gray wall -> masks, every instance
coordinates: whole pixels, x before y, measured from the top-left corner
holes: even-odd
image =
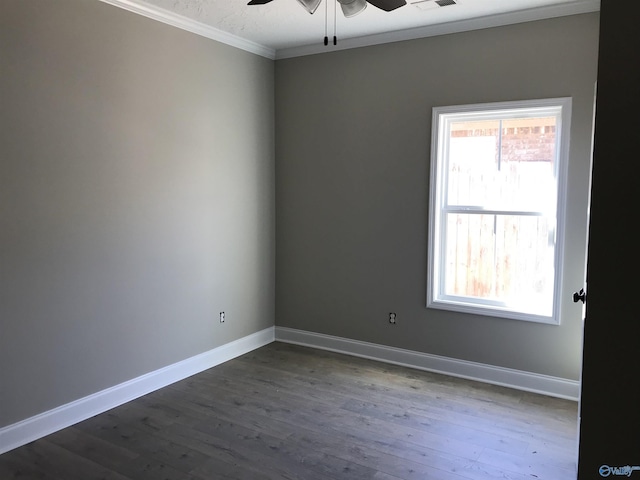
[[[277,240],[276,325],[576,380],[579,376],[582,338],[582,309],[571,301],[571,293],[583,286],[594,87],[596,78],[598,35],[598,14],[589,14],[276,61],[276,169]],[[425,309],[428,195],[431,112],[433,106],[553,97],[572,96],[573,102],[563,305],[561,325],[557,326]],[[398,312],[398,324],[392,327],[387,320],[388,312]]]
[[[275,250],[274,175],[274,62],[95,1],[1,0],[0,9],[0,426],[7,425],[274,325]],[[217,314],[224,309],[228,321],[221,326]]]

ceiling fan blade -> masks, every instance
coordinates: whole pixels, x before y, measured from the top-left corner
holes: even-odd
[[[311,14],[313,14],[316,10],[321,2],[321,0],[298,0],[299,3]]]
[[[403,6],[407,4],[406,0],[367,0],[367,2],[378,8],[383,10],[389,12]]]
[[[346,18],[352,17],[360,13],[365,10],[367,4],[366,0],[338,0],[341,6],[343,13]]]
[[[247,4],[250,5],[262,5],[268,3],[269,3],[274,0],[252,0]]]

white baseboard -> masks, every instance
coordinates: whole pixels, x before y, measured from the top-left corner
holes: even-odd
[[[275,327],[275,340],[277,341],[312,347],[418,369],[493,384],[555,397],[577,401],[580,393],[580,383],[577,381],[500,367],[392,347],[322,334],[283,327]]]
[[[271,327],[190,358],[101,391],[0,429],[0,454],[4,453],[116,407],[144,395],[237,357],[274,341],[297,344],[414,368],[576,401],[579,397],[580,385],[578,381],[565,379],[477,363],[327,335],[282,327]]]
[[[274,327],[270,327],[208,351],[101,391],[0,429],[0,454],[4,453],[123,404],[137,398],[249,352],[274,341]]]

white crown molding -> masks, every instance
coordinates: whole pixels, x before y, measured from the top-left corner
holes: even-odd
[[[395,42],[508,25],[571,15],[596,12],[600,10],[600,0],[575,0],[568,3],[537,8],[446,23],[341,40],[336,46],[311,45],[281,49],[277,51],[271,48],[239,37],[156,6],[141,3],[137,0],[98,0],[100,1],[190,32],[273,60],[325,53]]]
[[[275,341],[311,347],[413,368],[477,381],[575,401],[579,400],[580,388],[579,381],[543,375],[535,373],[500,367],[408,350],[317,333],[282,327],[275,327]]]
[[[276,53],[273,49],[242,38],[223,31],[158,7],[140,3],[134,0],[100,0],[100,1],[146,17],[190,32],[273,60]]]
[[[211,350],[98,392],[0,429],[0,454],[4,453],[104,412],[137,398],[261,347],[275,341],[274,326],[254,333]]]
[[[577,0],[569,3],[537,8],[446,23],[354,38],[340,40],[336,46],[311,45],[277,50],[275,60],[324,53],[389,43],[489,28],[572,15],[596,12],[600,10],[600,0]]]

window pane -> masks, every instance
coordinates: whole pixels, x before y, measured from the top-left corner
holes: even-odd
[[[556,116],[546,117],[507,119],[502,121],[501,138],[500,172],[504,178],[504,199],[514,205],[514,209],[537,211],[545,211],[552,214],[556,199],[555,194],[556,189],[555,182],[554,161],[556,154]]]
[[[508,307],[518,311],[543,315],[552,315],[554,259],[553,233],[546,217],[528,216],[466,214],[447,214],[447,222],[445,264],[446,273],[445,296],[472,297],[485,300],[489,303]]]
[[[499,130],[500,122],[496,120],[470,121],[451,122],[449,134],[447,203],[451,205],[480,206],[488,204],[495,188],[495,180],[497,169]]]
[[[495,298],[496,260],[495,256],[494,215],[468,214],[447,214],[447,222],[445,264],[446,276],[445,295],[462,296],[482,298]]]

